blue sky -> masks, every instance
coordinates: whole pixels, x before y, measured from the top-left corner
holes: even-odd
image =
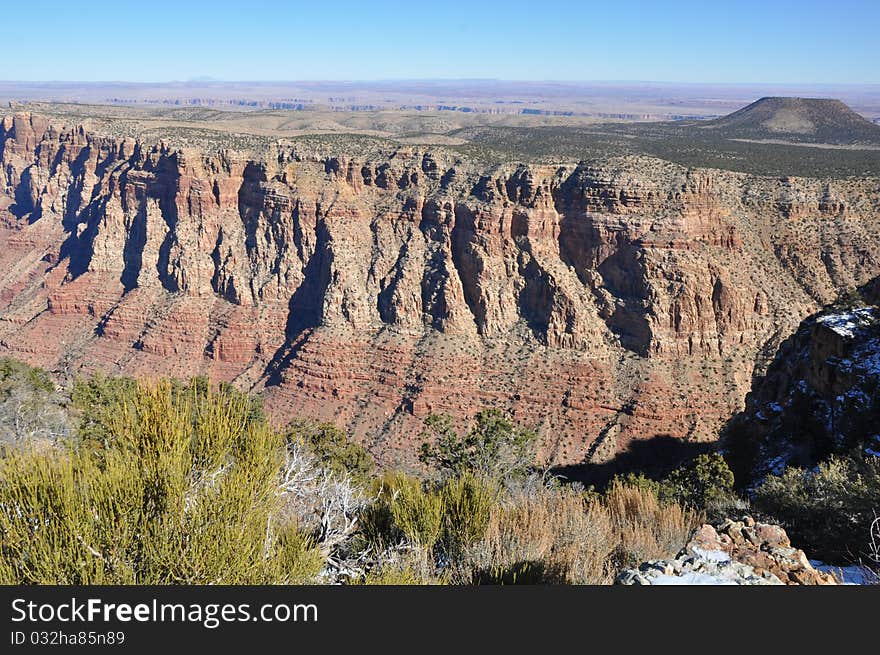
[[[650,80],[680,82],[880,83],[880,0],[793,1],[751,0],[657,2],[622,0],[605,2],[448,0],[283,2],[266,0],[212,1],[169,0],[53,2],[34,1],[5,3],[2,11],[4,64],[0,78],[9,80],[142,81],[185,80],[205,76],[223,80],[352,80],[454,78],[493,78],[515,80]]]

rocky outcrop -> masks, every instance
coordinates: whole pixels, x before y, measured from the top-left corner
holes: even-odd
[[[500,406],[543,435],[543,455],[558,463],[608,460],[633,440],[663,435],[707,441],[742,404],[754,370],[816,305],[880,272],[880,194],[877,182],[758,178],[721,171],[689,170],[650,158],[623,158],[607,162],[485,166],[446,149],[394,145],[317,147],[306,141],[274,146],[260,158],[227,151],[208,153],[130,139],[113,138],[22,112],[2,120],[0,132],[0,351],[65,375],[97,369],[133,375],[205,375],[263,393],[270,413],[280,423],[299,413],[336,421],[387,462],[410,458],[421,421],[430,412],[448,412],[461,419],[488,405]]]
[[[727,520],[716,527],[706,524],[696,530],[685,547],[675,559],[667,561],[649,561],[636,568],[622,571],[616,579],[616,584],[629,585],[692,585],[696,584],[717,585],[835,585],[837,581],[832,575],[815,569],[802,551],[792,546],[784,530],[779,526],[757,522],[749,516],[740,521]]]
[[[752,391],[748,395],[745,410],[731,421],[725,437],[725,445],[740,482],[755,484],[769,474],[778,474],[788,466],[811,467],[834,453],[845,453],[857,448],[869,455],[880,456],[880,437],[876,424],[880,416],[880,308],[869,306],[832,307],[806,319],[797,332],[782,345],[765,375],[756,378]]]

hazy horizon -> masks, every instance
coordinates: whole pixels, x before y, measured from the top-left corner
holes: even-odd
[[[110,85],[114,84],[138,86],[180,84],[320,84],[395,84],[418,83],[472,83],[495,82],[510,84],[609,85],[655,85],[685,87],[691,86],[746,87],[759,88],[768,87],[791,88],[831,87],[854,88],[877,87],[880,91],[880,82],[843,82],[821,81],[799,82],[773,81],[721,81],[705,80],[681,81],[654,79],[578,79],[471,77],[346,78],[236,79],[226,79],[207,76],[196,76],[191,78],[144,80],[118,79],[90,80],[62,79],[0,79],[0,84],[69,85]]]
[[[355,80],[229,81],[202,78],[161,82],[0,81],[0,102],[39,102],[129,106],[197,106],[231,110],[276,109],[350,111],[373,111],[396,110],[511,113],[639,119],[711,118],[730,113],[763,97],[780,96],[839,99],[870,120],[880,121],[880,85],[864,84],[679,83],[646,81],[564,81],[451,78],[383,80]]]

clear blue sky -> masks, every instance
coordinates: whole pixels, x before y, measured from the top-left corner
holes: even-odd
[[[880,0],[790,0],[576,1],[408,0],[404,2],[329,0],[308,2],[257,0],[224,1],[140,0],[46,2],[36,0],[2,3],[4,65],[0,77],[9,80],[166,81],[208,76],[223,80],[364,80],[414,78],[494,78],[516,80],[649,80],[683,82],[744,82],[845,83],[880,82]]]

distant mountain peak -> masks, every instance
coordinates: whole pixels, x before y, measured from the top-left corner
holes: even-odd
[[[726,116],[706,123],[704,128],[717,130],[727,138],[766,140],[770,139],[800,142],[846,145],[857,144],[880,144],[880,127],[867,120],[840,100],[827,98],[777,97],[763,97],[741,109]]]

